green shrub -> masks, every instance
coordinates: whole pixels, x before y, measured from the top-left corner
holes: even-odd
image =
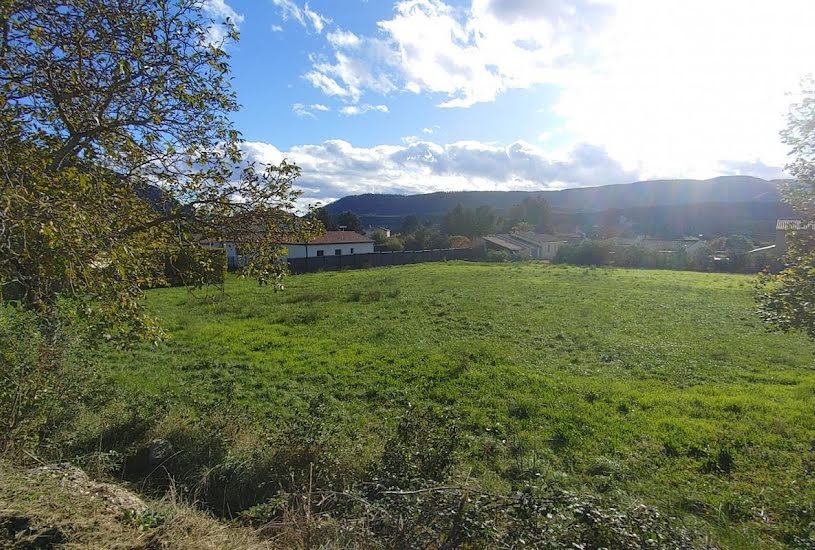
[[[484,260],[488,262],[493,262],[497,263],[506,262],[510,260],[510,255],[506,252],[502,251],[490,250],[486,250]]]
[[[576,265],[604,265],[609,263],[611,255],[611,250],[609,245],[603,242],[586,240],[578,244],[571,244],[560,247],[554,259],[554,263],[564,263]]]
[[[12,303],[0,304],[0,453],[9,454],[25,451],[49,454],[51,440],[61,428],[73,421],[85,401],[99,386],[93,381],[87,356],[84,336],[78,325],[56,314],[48,326],[34,313],[21,308]]]
[[[437,413],[430,409],[424,410],[409,409],[399,422],[394,434],[386,442],[380,463],[376,466],[373,477],[379,486],[390,488],[408,488],[428,482],[438,482],[445,478],[454,464],[461,442],[456,425],[449,416]]]

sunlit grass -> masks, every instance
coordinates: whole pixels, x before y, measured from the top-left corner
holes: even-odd
[[[462,464],[486,485],[505,490],[521,479],[538,479],[649,502],[695,521],[706,521],[728,545],[767,543],[794,514],[790,507],[814,501],[815,392],[812,347],[803,337],[768,332],[754,313],[751,277],[683,272],[575,268],[526,264],[443,263],[289,277],[287,291],[278,293],[249,281],[229,279],[225,294],[203,300],[177,288],[149,292],[149,304],[170,332],[167,343],[110,356],[110,373],[131,392],[163,395],[175,402],[196,402],[228,389],[267,422],[303,408],[309,399],[320,394],[346,417],[349,428],[373,439],[394,412],[414,404],[432,404],[452,412],[469,441]]]

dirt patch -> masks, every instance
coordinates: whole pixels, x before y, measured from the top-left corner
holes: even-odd
[[[125,488],[112,484],[91,480],[85,472],[78,468],[67,463],[62,463],[39,467],[29,471],[27,475],[33,478],[45,476],[58,481],[61,486],[74,494],[81,495],[99,502],[105,507],[106,511],[117,516],[127,514],[143,514],[147,509],[147,505],[139,496]]]

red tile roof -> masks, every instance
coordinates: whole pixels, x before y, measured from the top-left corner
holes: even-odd
[[[309,241],[308,244],[332,244],[355,243],[370,243],[374,241],[368,237],[352,231],[328,231],[316,239]]]

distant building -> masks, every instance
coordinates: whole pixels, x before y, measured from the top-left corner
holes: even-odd
[[[532,259],[551,260],[555,257],[559,248],[568,243],[567,239],[559,236],[529,232],[517,232],[506,234],[488,235],[483,238],[487,247],[491,249],[506,252],[512,255],[527,255]]]
[[[375,233],[379,232],[383,233],[386,238],[391,238],[391,230],[388,228],[377,226],[368,225],[362,232],[366,236],[371,237]]]
[[[308,242],[296,242],[280,243],[283,249],[282,254],[282,259],[312,257],[331,255],[365,254],[374,252],[374,240],[353,231],[328,231],[316,239]],[[241,247],[237,243],[231,242],[203,241],[202,245],[208,248],[224,249],[226,255],[228,266],[230,270],[243,267],[250,261],[251,257],[242,253]]]
[[[663,239],[646,237],[626,238],[618,238],[609,239],[612,244],[623,247],[632,246],[639,246],[657,252],[674,252],[685,251],[690,256],[706,246],[705,241],[695,237],[690,237],[679,239]]]
[[[489,235],[482,238],[484,239],[485,244],[488,249],[504,252],[511,254],[520,254],[527,250],[527,248],[515,242],[507,235]]]
[[[248,262],[250,258],[248,256],[241,254],[238,245],[234,242],[229,241],[225,242],[210,240],[204,240],[200,243],[204,248],[211,249],[223,249],[227,259],[227,266],[229,270],[237,269],[245,266]]]
[[[369,237],[353,231],[328,231],[316,239],[306,242],[281,243],[286,249],[285,258],[307,258],[332,255],[339,256],[357,254],[366,254],[374,252],[374,241]]]
[[[782,255],[786,253],[787,247],[787,235],[789,231],[808,230],[815,230],[815,224],[811,223],[805,223],[799,219],[778,219],[776,226],[776,253]]]

